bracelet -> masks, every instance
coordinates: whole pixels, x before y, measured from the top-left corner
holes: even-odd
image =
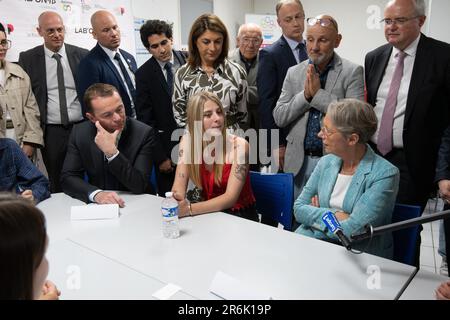
[[[189,216],[193,217],[191,216],[193,216],[192,213],[192,205],[190,201],[189,203]]]

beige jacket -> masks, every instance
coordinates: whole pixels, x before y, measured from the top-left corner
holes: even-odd
[[[20,66],[10,62],[4,61],[5,71],[5,86],[0,88],[0,106],[2,110],[0,120],[0,137],[4,137],[6,132],[6,117],[7,111],[9,112],[13,123],[17,142],[20,146],[24,142],[35,144],[42,146],[44,145],[43,134],[40,124],[40,115],[37,103],[31,88],[30,78]]]

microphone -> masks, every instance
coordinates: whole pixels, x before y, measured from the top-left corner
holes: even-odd
[[[342,231],[342,228],[340,224],[333,213],[331,212],[326,212],[322,217],[322,219],[325,224],[330,231],[331,232],[336,235],[341,243],[347,250],[351,250],[351,244],[350,240],[346,237]]]

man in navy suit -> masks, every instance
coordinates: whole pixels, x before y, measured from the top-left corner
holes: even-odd
[[[385,36],[388,43],[367,54],[365,61],[365,73],[368,102],[372,104],[379,120],[378,129],[372,140],[374,148],[386,159],[399,168],[401,176],[397,201],[404,204],[417,205],[424,209],[431,193],[436,191],[434,180],[437,156],[442,135],[449,122],[450,98],[450,45],[425,36],[420,31],[426,20],[426,8],[423,0],[395,0],[388,3],[384,12]],[[420,236],[416,252],[416,265],[419,266]]]
[[[172,49],[173,41],[173,35],[172,26],[166,22],[159,20],[149,20],[140,28],[140,34],[142,42],[152,56],[149,60],[138,69],[136,73],[136,82],[137,96],[136,107],[137,119],[153,127],[157,133],[157,147],[154,157],[154,161],[157,166],[156,173],[158,188],[158,193],[162,195],[171,190],[174,180],[175,170],[175,166],[171,159],[172,150],[178,142],[171,139],[172,133],[177,127],[173,113],[172,103],[173,83],[174,75],[177,69],[185,63],[186,54]]]
[[[95,83],[103,83],[110,84],[117,88],[125,106],[126,115],[136,119],[135,107],[136,101],[135,73],[137,68],[136,62],[133,56],[127,52],[119,48],[121,41],[121,32],[114,16],[109,11],[101,10],[94,13],[91,18],[92,36],[99,42],[80,63],[78,71],[77,87],[78,97],[83,97],[86,89]],[[86,109],[83,103],[83,115],[86,115]]]
[[[257,86],[259,98],[259,108],[261,123],[261,129],[268,129],[267,149],[269,153],[273,153],[272,158],[277,162],[272,164],[272,171],[283,170],[286,147],[286,135],[275,123],[272,113],[280,96],[285,77],[289,68],[307,59],[306,47],[303,38],[305,14],[300,0],[281,0],[276,4],[277,21],[282,30],[282,37],[270,46],[262,49],[259,56],[259,65],[257,77]],[[278,129],[279,135],[279,141],[271,141],[271,132]],[[261,222],[272,225],[276,225],[275,221],[263,221]]]
[[[274,152],[273,159],[278,162],[276,164],[272,163],[272,170],[277,169],[283,170],[284,156],[286,148],[286,136],[275,123],[272,113],[280,96],[284,80],[288,69],[293,66],[307,59],[306,47],[303,38],[305,14],[300,0],[281,0],[276,4],[277,21],[282,30],[282,37],[270,46],[262,49],[259,58],[259,67],[257,77],[257,84],[258,94],[260,98],[259,107],[261,122],[261,129],[268,129],[268,152]],[[271,141],[270,137],[272,130],[278,130],[279,134],[279,141]]]

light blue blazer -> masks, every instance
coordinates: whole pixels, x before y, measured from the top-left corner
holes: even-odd
[[[386,160],[379,156],[367,145],[367,150],[354,175],[343,202],[343,211],[350,214],[349,219],[341,222],[344,234],[349,238],[353,234],[363,231],[365,225],[370,224],[375,227],[390,224],[398,190],[399,180],[399,170]],[[322,157],[298,199],[294,202],[294,214],[296,219],[301,225],[295,232],[311,237],[337,242],[337,237],[328,231],[322,219],[323,214],[329,211],[335,212],[338,210],[329,208],[330,198],[342,165],[342,159],[332,154]],[[370,245],[367,241],[354,244],[352,247],[372,254],[391,259],[393,254],[393,245],[391,232],[372,238]],[[311,206],[311,198],[317,194],[319,198],[320,208]]]

